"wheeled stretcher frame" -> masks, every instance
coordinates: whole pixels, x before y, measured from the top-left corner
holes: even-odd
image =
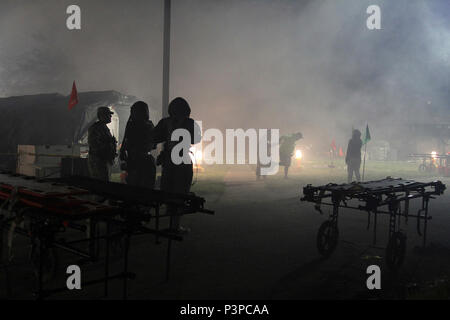
[[[328,257],[332,254],[337,245],[339,236],[338,221],[340,208],[354,209],[367,212],[368,217],[367,230],[369,230],[373,215],[373,245],[377,240],[377,219],[380,214],[389,216],[389,223],[388,244],[386,248],[386,263],[390,269],[398,268],[403,262],[406,250],[406,235],[400,230],[402,218],[406,224],[411,217],[416,219],[418,234],[423,237],[423,247],[426,243],[428,221],[432,218],[429,214],[429,205],[430,199],[443,194],[446,187],[439,181],[425,183],[389,177],[385,179],[361,183],[341,184],[342,185],[332,184],[316,187],[309,185],[303,188],[303,196],[301,200],[315,203],[315,209],[322,213],[320,205],[327,205],[333,207],[328,220],[320,226],[317,237],[317,246],[319,251],[323,256]],[[421,199],[421,206],[416,214],[410,212],[410,202],[415,199]],[[360,205],[348,205],[350,200],[357,200]]]

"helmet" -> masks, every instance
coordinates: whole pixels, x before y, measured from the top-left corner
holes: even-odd
[[[113,112],[107,107],[99,107],[97,110],[97,117],[99,118],[103,116],[111,114],[111,115],[115,113]]]

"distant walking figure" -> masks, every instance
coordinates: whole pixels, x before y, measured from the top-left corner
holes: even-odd
[[[294,152],[296,141],[303,138],[303,135],[300,133],[295,133],[295,134],[288,136],[282,136],[280,139],[279,155],[280,161],[279,165],[284,167],[284,178],[288,179],[287,178],[288,176],[288,171],[291,164],[291,160],[294,153]]]
[[[355,129],[352,134],[352,138],[349,141],[346,156],[346,161],[348,172],[348,183],[352,183],[353,173],[354,173],[357,181],[359,182],[360,180],[361,151],[362,146],[361,133],[360,131]]]

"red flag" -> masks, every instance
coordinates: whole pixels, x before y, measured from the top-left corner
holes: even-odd
[[[340,147],[339,150],[339,156],[342,157],[344,156],[343,149],[342,151],[342,147]]]
[[[332,149],[335,151],[336,151],[336,146],[334,138],[331,144]]]
[[[70,111],[78,102],[77,88],[76,87],[75,80],[73,83],[72,91],[71,93],[69,102],[68,107]]]

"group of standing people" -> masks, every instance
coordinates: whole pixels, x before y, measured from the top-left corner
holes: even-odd
[[[191,139],[190,144],[195,144],[201,141],[200,129],[194,120],[190,118],[191,108],[185,99],[178,97],[171,102],[168,107],[169,116],[160,120],[156,127],[150,119],[148,105],[142,101],[135,102],[131,107],[129,119],[127,123],[123,140],[120,149],[121,169],[127,172],[126,183],[132,185],[151,189],[155,187],[157,165],[162,165],[161,190],[169,192],[184,194],[190,192],[193,176],[193,162],[176,164],[171,160],[172,149],[182,140],[172,142],[172,133],[178,129],[184,129],[189,132]],[[108,182],[111,168],[117,155],[117,142],[106,125],[111,122],[113,112],[107,107],[100,107],[97,111],[98,120],[88,129],[89,156],[88,161],[90,177]],[[345,160],[348,168],[348,182],[351,183],[354,174],[356,179],[360,182],[361,149],[362,145],[361,134],[360,130],[353,130],[352,137],[349,141]],[[300,132],[289,136],[283,136],[280,140],[280,166],[284,166],[284,176],[287,177],[296,142],[303,137]],[[176,229],[183,229],[179,224],[179,216],[175,214],[176,208],[167,208],[175,216],[172,227]],[[150,152],[155,149],[158,143],[163,143],[163,148],[156,161]],[[257,173],[259,179],[261,166],[258,161]],[[180,157],[183,158],[183,149],[180,149]]]
[[[157,165],[162,165],[161,184],[161,190],[169,192],[187,194],[190,190],[193,177],[193,163],[174,164],[171,156],[173,147],[182,141],[172,141],[172,133],[178,129],[184,129],[189,132],[191,139],[190,144],[195,144],[201,141],[200,129],[194,120],[190,118],[191,108],[185,99],[178,97],[169,104],[168,109],[169,116],[160,120],[156,127],[150,119],[148,105],[142,101],[135,102],[131,107],[129,119],[127,123],[119,154],[121,169],[127,172],[126,183],[130,185],[144,187],[151,189],[155,187]],[[89,155],[88,160],[89,171],[92,178],[109,182],[110,170],[117,155],[117,143],[107,126],[113,114],[108,107],[99,107],[97,113],[98,120],[88,130]],[[179,232],[187,231],[180,224],[180,217],[176,207],[168,206],[168,214],[172,215],[171,228]],[[163,149],[156,161],[150,152],[155,149],[159,143],[163,143]],[[182,158],[183,148],[179,153]]]
[[[353,176],[354,175],[357,181],[361,181],[360,171],[361,161],[361,149],[363,144],[361,138],[361,132],[355,128],[352,132],[352,137],[349,141],[346,154],[345,161],[347,165],[348,183],[352,182]],[[303,138],[302,133],[297,133],[290,135],[282,136],[279,141],[279,165],[284,167],[284,177],[287,178],[289,169],[294,152],[296,141]],[[261,169],[263,166],[258,159],[256,173],[257,179],[259,180],[261,176]]]

